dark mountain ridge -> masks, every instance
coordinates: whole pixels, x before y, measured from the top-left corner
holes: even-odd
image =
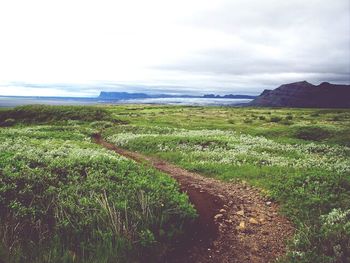
[[[345,85],[333,84],[326,82],[324,82],[318,85],[314,85],[306,81],[297,82],[283,85],[273,90],[265,90],[255,99],[247,104],[250,106],[273,107],[292,107],[315,108],[350,108],[350,85]]]

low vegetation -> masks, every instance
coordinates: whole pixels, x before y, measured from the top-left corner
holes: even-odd
[[[12,126],[17,123],[48,123],[52,122],[73,120],[86,121],[94,121],[111,119],[109,113],[104,109],[100,107],[76,106],[56,106],[34,105],[27,105],[18,107],[1,112],[0,117],[0,126]]]
[[[171,178],[152,169],[141,166],[100,147],[91,142],[90,135],[95,131],[90,125],[70,120],[66,125],[32,125],[0,129],[0,258],[6,262],[115,262],[136,261],[142,257],[152,261],[166,249],[166,245],[181,234],[183,224],[195,218],[195,212],[186,195],[180,193],[177,183]],[[87,115],[83,111],[83,119]],[[92,123],[93,127],[98,124]]]
[[[290,250],[284,261],[291,262],[347,262],[350,258],[350,151],[348,137],[350,133],[350,112],[345,110],[307,110],[261,109],[244,109],[214,108],[140,107],[139,111],[135,110],[130,111],[129,121],[133,124],[106,129],[103,134],[109,141],[119,146],[142,152],[162,158],[188,169],[208,176],[230,181],[243,180],[261,188],[263,192],[281,203],[283,211],[296,225],[296,234],[290,245]],[[123,114],[129,110],[124,108]],[[123,118],[124,114],[116,115]],[[292,122],[286,125],[285,121]]]
[[[179,234],[184,223],[194,218],[195,214],[185,195],[181,194],[176,183],[165,175],[118,156],[91,143],[90,138],[91,133],[101,132],[105,139],[119,146],[165,159],[187,169],[226,181],[245,181],[262,189],[262,193],[270,196],[281,204],[282,210],[295,224],[296,230],[294,239],[290,241],[288,254],[282,261],[291,262],[345,262],[350,260],[350,110],[243,108],[128,105],[130,106],[70,107],[27,106],[0,112],[0,124],[5,127],[0,129],[0,234],[1,240],[0,255],[15,262],[47,262],[64,261],[107,262],[140,257],[149,254],[158,254],[161,246]]]
[[[326,127],[324,127],[317,125],[310,125],[308,126],[302,126],[296,127],[295,132],[295,137],[300,139],[314,141],[321,141],[332,137],[332,130]]]
[[[203,107],[181,106],[164,106],[130,105],[129,106],[107,107],[106,109],[112,114],[113,118],[126,122],[132,125],[150,128],[154,126],[161,127],[170,127],[182,129],[195,130],[208,129],[231,130],[254,136],[260,136],[277,141],[302,144],[308,142],[310,138],[304,138],[300,133],[313,127],[319,127],[323,130],[326,130],[327,135],[320,139],[314,140],[310,140],[330,144],[334,144],[350,146],[350,111],[345,109],[308,109],[244,108],[222,107]]]

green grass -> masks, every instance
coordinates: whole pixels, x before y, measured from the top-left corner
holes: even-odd
[[[187,196],[179,192],[178,184],[171,178],[155,170],[139,165],[134,162],[119,156],[91,142],[90,135],[96,131],[95,127],[105,126],[106,122],[98,123],[84,123],[73,121],[63,125],[18,125],[14,127],[0,129],[0,259],[7,262],[138,262],[141,258],[151,261],[156,260],[181,233],[183,225],[195,218],[195,211],[189,203]]]
[[[0,112],[0,126],[12,126],[18,123],[53,123],[59,121],[77,120],[82,121],[91,121],[110,120],[111,118],[108,112],[104,109],[100,107],[74,106],[56,106],[34,105],[27,105],[5,110]]]
[[[280,109],[231,108],[223,107],[194,107],[124,106],[109,108],[114,116],[128,120],[130,125],[108,128],[104,130],[104,137],[119,146],[159,157],[206,176],[228,181],[243,180],[261,188],[263,192],[281,203],[283,212],[293,221],[296,227],[296,234],[290,245],[288,254],[284,260],[288,262],[347,262],[350,258],[350,175],[350,110]]]
[[[213,107],[172,106],[129,105],[124,106],[111,106],[107,108],[114,118],[125,121],[138,127],[146,127],[151,128],[156,127],[188,129],[209,129],[232,130],[252,135],[263,136],[275,140],[291,142],[303,143],[303,138],[299,138],[297,132],[302,127],[322,126],[333,129],[330,136],[322,139],[322,142],[345,145],[350,145],[350,111],[345,109],[298,109],[254,108]]]
[[[51,257],[69,258],[76,254],[81,258],[82,251],[86,251],[85,243],[76,245],[74,237],[83,235],[83,240],[92,240],[95,245],[93,252],[96,258],[107,261],[113,248],[121,252],[116,260],[130,256],[130,250],[140,256],[150,244],[162,244],[160,233],[174,233],[171,229],[162,230],[163,220],[171,216],[187,219],[193,217],[193,212],[173,181],[154,171],[139,166],[127,160],[109,161],[98,159],[111,158],[111,154],[90,143],[89,136],[99,130],[107,140],[119,146],[162,158],[190,170],[226,181],[245,181],[262,189],[262,193],[270,196],[281,204],[282,210],[295,224],[296,232],[284,261],[289,262],[346,262],[350,256],[350,110],[250,108],[128,105],[96,107],[66,107],[30,106],[1,111],[0,116],[3,126],[15,126],[1,129],[3,150],[0,155],[0,173],[5,174],[6,180],[24,181],[35,178],[27,184],[30,188],[37,182],[50,182],[45,176],[49,175],[57,181],[61,174],[49,169],[58,165],[73,183],[65,186],[64,191],[69,201],[63,204],[57,203],[55,207],[64,207],[78,218],[90,218],[95,223],[87,226],[102,231],[102,238],[92,230],[93,236],[84,236],[84,226],[79,233],[69,230],[71,240],[60,239],[59,232],[52,232],[59,238],[51,238],[55,248],[66,248],[49,250],[44,247],[35,253],[46,256],[48,252],[56,254]],[[111,234],[103,210],[95,215],[86,214],[90,207],[101,209],[101,203],[92,198],[89,188],[101,199],[101,188],[109,189],[113,204],[122,213],[126,198],[131,200],[128,209],[131,214],[137,215],[135,221],[142,219],[144,223],[134,230],[136,243],[120,235]],[[155,212],[156,219],[145,220],[138,205],[138,197],[144,189],[159,207],[159,202],[171,210],[176,206],[176,214],[166,215],[168,210]],[[5,206],[13,218],[21,222],[20,213],[33,213],[8,201]],[[71,154],[88,149],[96,153],[96,160],[89,159],[84,154],[74,158]],[[79,207],[72,198],[78,193],[81,199],[87,198],[88,207]],[[46,159],[42,157],[32,162],[33,151],[39,150]],[[15,185],[12,181],[6,181],[0,193]],[[48,196],[38,192],[35,201],[42,202]],[[122,181],[126,188],[113,184],[114,176]],[[15,190],[12,201],[21,196],[23,188]],[[91,180],[84,176],[87,168],[93,175]],[[169,228],[181,230],[181,223]],[[51,147],[61,149],[58,155]],[[16,255],[24,255],[28,252],[19,251]],[[30,196],[34,190],[23,191]],[[88,252],[85,259],[93,261]],[[111,236],[120,240],[111,242]],[[36,216],[29,219],[36,223]],[[19,148],[11,150],[12,144]],[[19,162],[14,156],[21,156]],[[36,247],[35,242],[30,245]]]

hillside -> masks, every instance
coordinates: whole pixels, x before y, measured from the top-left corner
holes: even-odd
[[[314,85],[305,81],[282,85],[274,90],[264,90],[256,99],[249,103],[249,106],[278,107],[294,107],[317,108],[350,108],[350,85],[340,85],[324,82],[319,85]]]

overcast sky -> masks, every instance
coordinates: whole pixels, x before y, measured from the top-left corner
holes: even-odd
[[[79,0],[0,0],[0,95],[87,96],[97,95],[101,90],[114,91],[137,91],[183,93],[216,93],[220,94],[235,93],[256,94],[267,88],[274,88],[283,83],[306,80],[315,84],[323,81],[350,83],[350,0],[197,0]]]

